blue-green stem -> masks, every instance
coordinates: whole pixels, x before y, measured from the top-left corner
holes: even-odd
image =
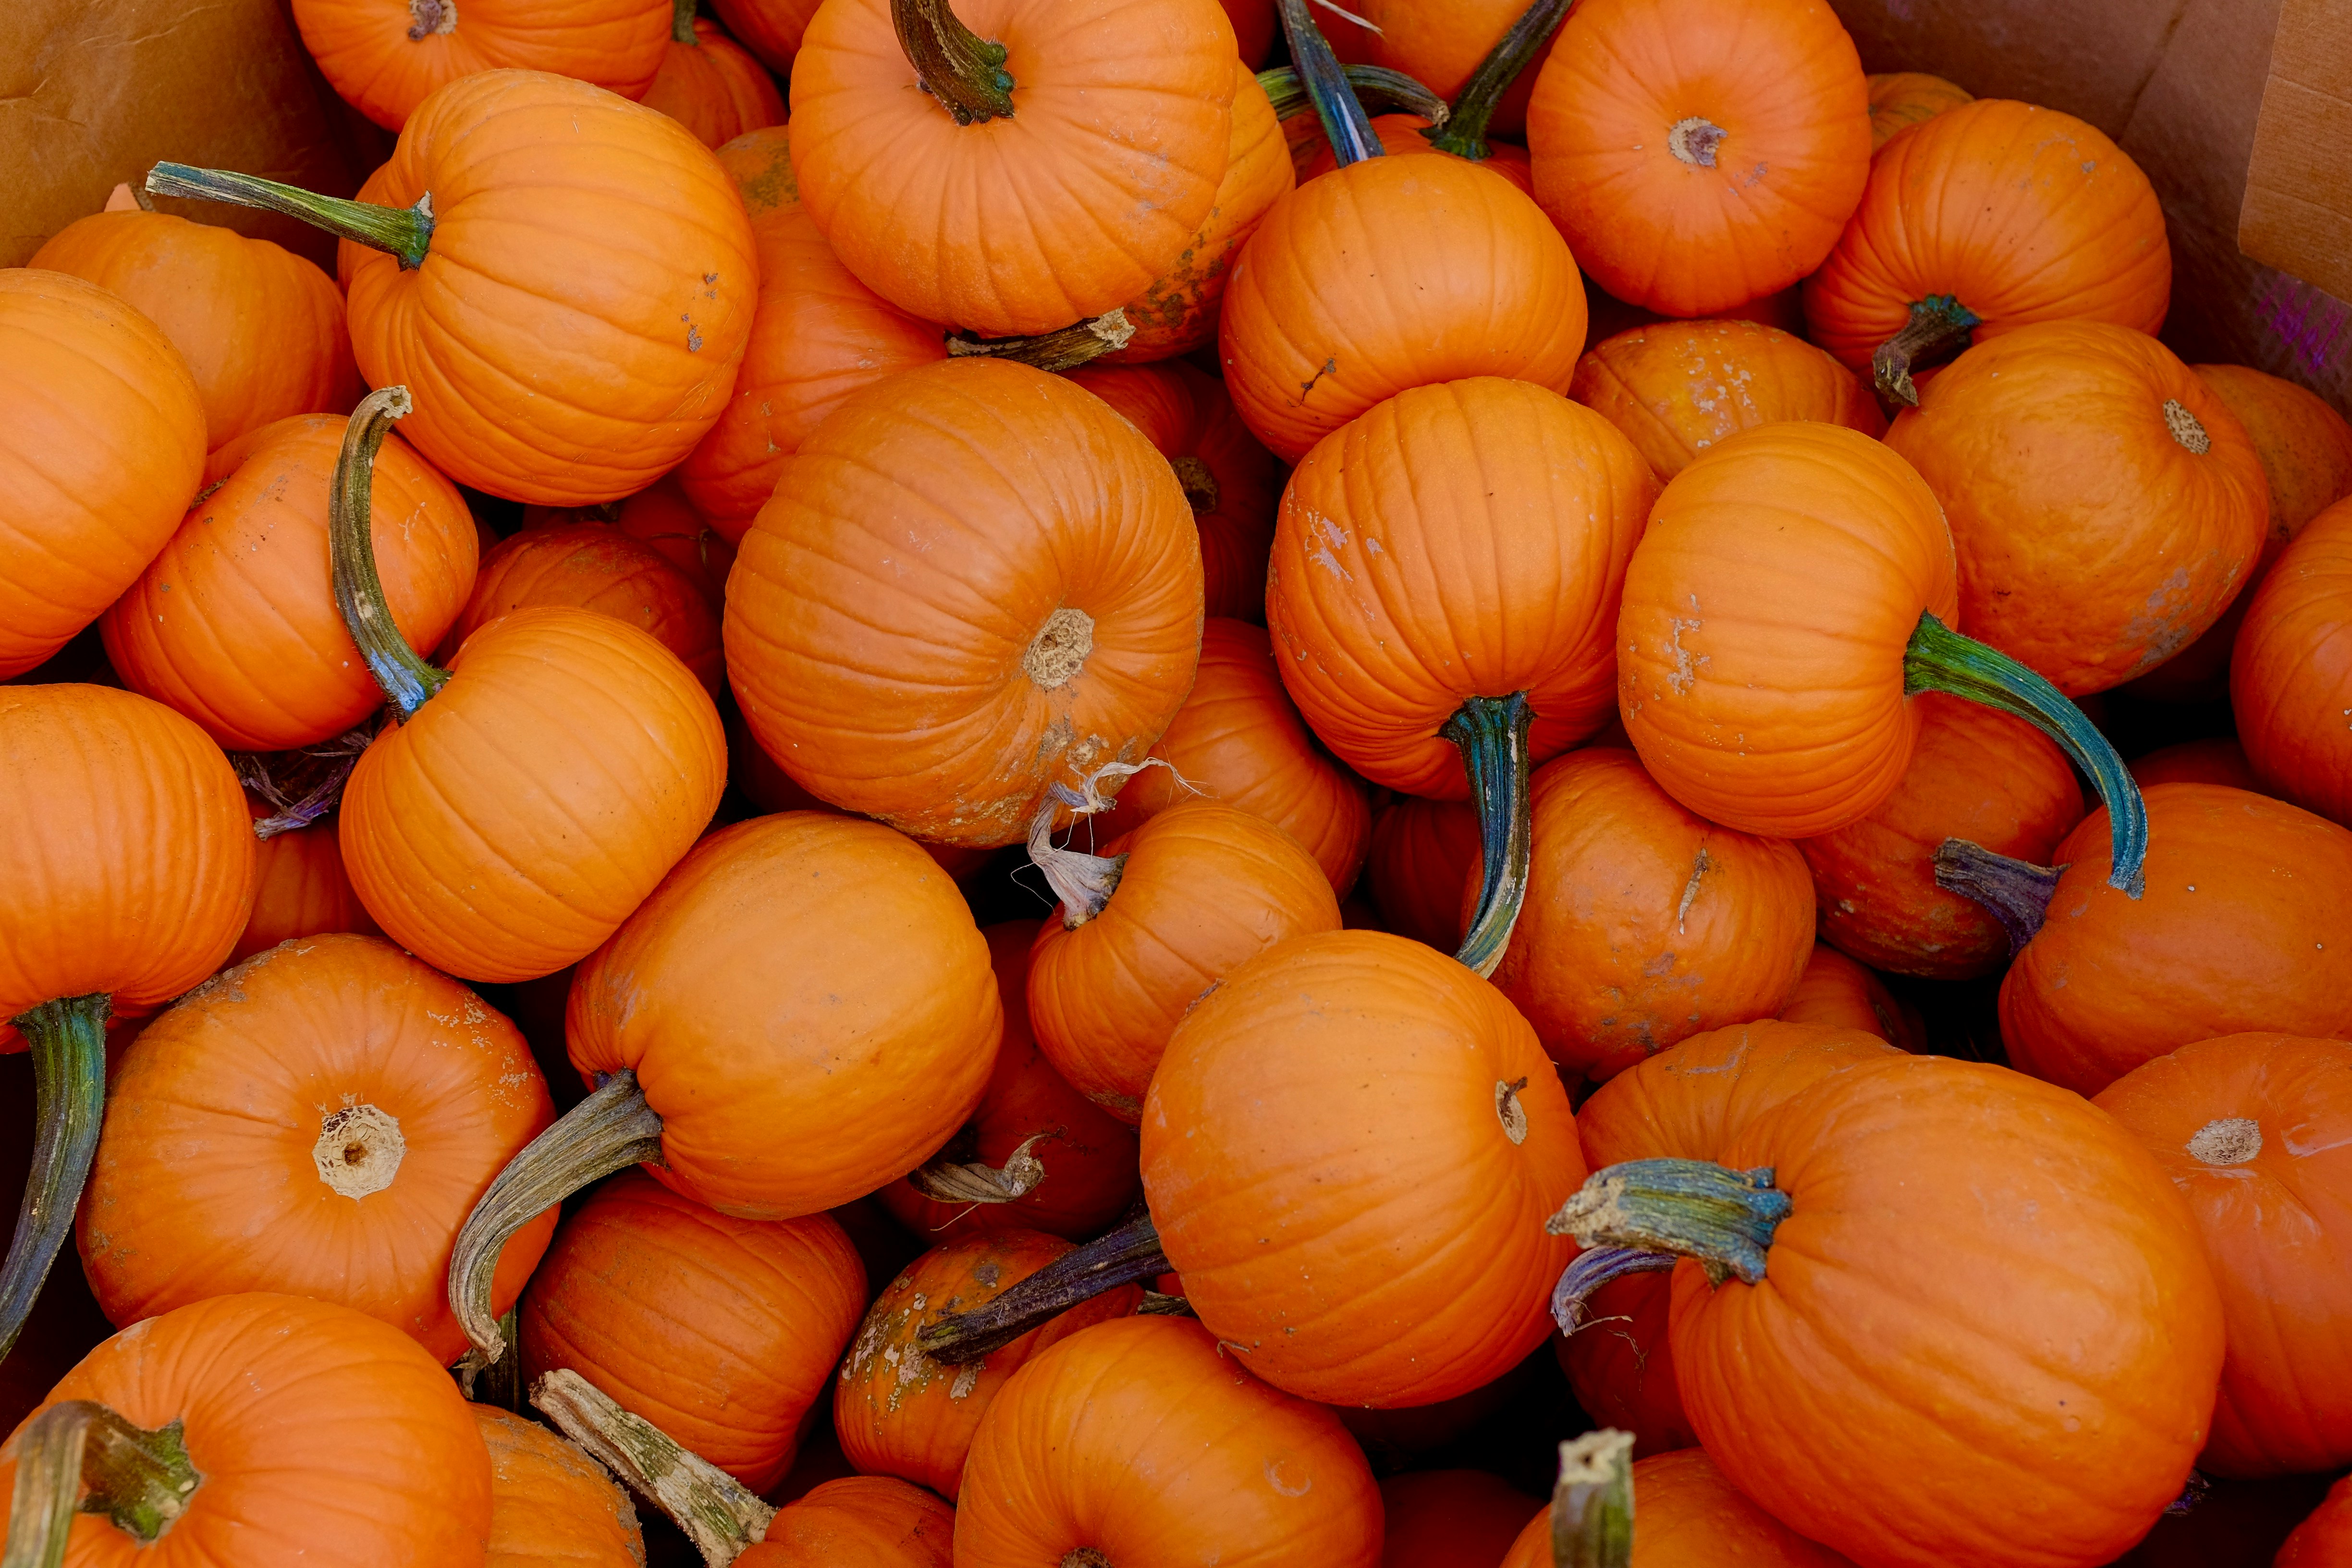
[[[1343,73],[1358,100],[1369,110],[1410,113],[1431,121],[1433,128],[1444,126],[1453,110],[1427,87],[1407,74],[1383,67],[1352,64],[1343,67]],[[1269,67],[1257,73],[1257,80],[1268,97],[1278,120],[1287,120],[1313,107],[1307,91],[1293,66]]]
[[[1545,1225],[1550,1234],[1570,1236],[1582,1247],[1622,1247],[1696,1259],[1717,1286],[1732,1277],[1752,1286],[1766,1278],[1768,1254],[1776,1227],[1792,1210],[1789,1195],[1776,1189],[1771,1167],[1739,1171],[1707,1161],[1660,1157],[1622,1163],[1595,1173]]]
[[[1933,295],[1913,303],[1905,327],[1873,353],[1874,381],[1882,397],[1894,404],[1914,407],[1919,403],[1912,371],[1948,360],[1970,346],[1972,331],[1982,320],[1951,295]]]
[[[348,631],[396,718],[404,722],[448,680],[446,675],[416,654],[394,623],[378,573],[373,542],[372,486],[373,463],[392,424],[414,406],[406,387],[394,386],[369,393],[350,416],[331,485],[328,519],[331,587]]]
[[[239,173],[198,168],[163,161],[154,165],[145,180],[145,189],[152,195],[215,202],[276,212],[295,217],[336,236],[394,255],[404,270],[420,267],[428,253],[435,224],[431,195],[425,193],[412,208],[398,208],[321,195],[283,184]]]
[[[47,1406],[27,1422],[16,1437],[17,1471],[6,1521],[6,1548],[0,1568],[58,1568],[63,1563],[73,1520],[78,1513],[101,1514],[142,1547],[153,1544],[181,1516],[203,1480],[187,1454],[181,1420],[153,1430],[138,1427],[101,1403],[74,1399]]]
[[[980,38],[960,21],[946,0],[891,0],[891,15],[901,49],[916,71],[919,85],[946,109],[960,126],[1014,116],[1013,77],[1004,69],[1008,52],[1004,45]]]
[[[17,1221],[5,1263],[0,1263],[0,1358],[4,1358],[18,1335],[68,1234],[98,1142],[103,1112],[105,1079],[105,1028],[111,1003],[105,993],[54,1000],[27,1010],[11,1021],[30,1049],[36,1078],[36,1139]]]
[[[1552,37],[1574,5],[1574,0],[1538,0],[1513,23],[1465,84],[1444,123],[1433,123],[1420,133],[1439,150],[1473,161],[1484,160],[1492,153],[1486,140],[1487,127],[1499,102]]]
[[[1460,749],[1479,819],[1482,842],[1481,891],[1456,959],[1482,976],[1490,975],[1505,953],[1525,897],[1530,851],[1528,733],[1533,713],[1525,691],[1500,698],[1472,697],[1441,727],[1440,734]]]
[[[1343,168],[1362,160],[1382,155],[1383,148],[1332,50],[1310,16],[1307,0],[1277,0],[1278,11],[1298,78],[1315,108],[1339,165]]]
[[[1594,1292],[1611,1282],[1640,1273],[1671,1270],[1678,1260],[1674,1254],[1625,1247],[1594,1247],[1580,1251],[1560,1277],[1551,1298],[1551,1313],[1562,1335],[1572,1335],[1586,1324],[1585,1303]]]

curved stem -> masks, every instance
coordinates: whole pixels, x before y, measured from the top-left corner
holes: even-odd
[[[368,394],[351,415],[332,478],[329,503],[329,538],[331,586],[346,628],[396,717],[404,723],[446,682],[447,676],[414,652],[394,622],[377,571],[372,530],[372,484],[373,462],[392,423],[410,412],[414,405],[405,386],[391,386]]]
[[[447,1276],[449,1303],[483,1367],[498,1362],[507,1343],[491,1307],[491,1290],[498,1261],[508,1240],[523,1226],[567,1196],[607,1174],[640,1163],[660,1163],[662,1119],[648,1104],[633,1070],[624,1068],[603,1079],[597,1089],[518,1153],[479,1199],[457,1237]]]
[[[1501,698],[1472,697],[1441,728],[1440,734],[1460,748],[1480,821],[1483,868],[1480,898],[1456,959],[1483,977],[1491,975],[1505,952],[1525,897],[1530,850],[1528,740],[1532,713],[1525,691]]]
[[[161,161],[146,175],[145,189],[153,195],[204,200],[277,212],[299,219],[335,236],[396,256],[404,270],[420,268],[428,253],[434,226],[433,203],[429,191],[411,208],[400,208],[320,195],[291,185],[235,172],[205,169]]]
[[[1562,1335],[1573,1335],[1586,1324],[1585,1304],[1591,1295],[1607,1284],[1637,1273],[1670,1271],[1679,1259],[1673,1253],[1622,1247],[1595,1247],[1580,1251],[1563,1272],[1552,1294],[1550,1310]]]
[[[961,126],[1013,115],[1013,78],[1003,68],[1008,54],[1003,45],[981,39],[962,25],[945,0],[891,0],[892,19],[902,50],[917,72],[920,87],[939,100]]]
[[[1346,65],[1341,71],[1359,101],[1369,111],[1387,110],[1409,113],[1429,121],[1433,128],[1444,126],[1453,110],[1425,85],[1406,74],[1388,68],[1368,65]],[[1293,66],[1272,67],[1257,73],[1257,81],[1267,95],[1278,120],[1288,120],[1313,106],[1306,89]]]
[[[1912,370],[1949,359],[1969,346],[1972,331],[1982,321],[1951,295],[1931,296],[1913,303],[1907,325],[1874,353],[1872,363],[1875,385],[1884,399],[1906,406],[1917,406],[1918,397],[1912,377]]]
[[[1559,1444],[1559,1470],[1550,1510],[1554,1568],[1629,1568],[1633,1557],[1635,1500],[1631,1464],[1635,1436],[1615,1428],[1603,1428]]]
[[[2041,931],[2064,868],[2046,868],[1993,852],[1969,840],[1948,838],[1940,845],[1933,856],[1934,879],[1938,887],[1969,898],[1996,916],[2007,932],[2012,958]]]
[[[1445,122],[1421,132],[1436,149],[1476,162],[1491,155],[1486,133],[1496,107],[1535,57],[1547,45],[1574,4],[1574,0],[1536,0],[1509,27],[1463,87]]]
[[[228,756],[242,786],[275,808],[270,816],[254,820],[256,838],[264,839],[311,826],[337,809],[342,789],[357,760],[374,738],[372,721],[317,746],[279,753],[231,752]]]
[[[1752,1286],[1766,1277],[1766,1258],[1776,1226],[1791,1212],[1789,1195],[1775,1190],[1771,1168],[1738,1171],[1708,1161],[1660,1158],[1626,1162],[1598,1172],[1545,1225],[1550,1234],[1570,1236],[1583,1247],[1627,1247],[1691,1258],[1701,1263],[1715,1285],[1732,1276]]]
[[[1099,916],[1118,887],[1127,856],[1104,857],[1053,845],[1053,824],[1062,805],[1086,808],[1085,796],[1057,783],[1048,787],[1032,821],[1027,844],[1028,854],[1060,902],[1065,930],[1075,930]]]
[[[698,37],[695,26],[698,0],[674,0],[672,41],[690,47],[698,47]]]
[[[1024,337],[980,339],[951,333],[945,340],[950,357],[988,356],[1014,361],[1053,374],[1077,368],[1102,355],[1126,347],[1136,331],[1121,306],[1105,313],[1049,332]]]
[[[1381,144],[1330,47],[1309,15],[1307,0],[1276,0],[1277,8],[1297,75],[1310,101],[1314,106],[1339,167],[1384,154]]]
[[[101,1403],[76,1400],[47,1406],[27,1422],[17,1439],[17,1471],[7,1518],[6,1548],[0,1568],[58,1568],[64,1561],[72,1520],[77,1513],[100,1513],[143,1547],[156,1542],[180,1517],[203,1479],[186,1455],[181,1421],[152,1430],[138,1427]]]
[[[1905,653],[1905,695],[1928,690],[1942,691],[2028,721],[2056,742],[2093,782],[2110,816],[2112,852],[2109,885],[2136,899],[2142,894],[2148,826],[2141,793],[2118,754],[2081,710],[2047,680],[2010,657],[1947,627],[1932,614],[1924,612]]]
[[[18,1335],[68,1234],[96,1148],[103,1113],[105,1080],[105,1029],[111,1000],[103,993],[43,1003],[11,1020],[30,1047],[36,1077],[36,1142],[15,1232],[0,1274],[0,1358],[4,1358]]]
[[[567,1436],[656,1506],[686,1533],[711,1568],[723,1568],[748,1547],[762,1540],[777,1511],[719,1468],[685,1448],[654,1425],[627,1411],[574,1371],[562,1368],[543,1375],[530,1390],[531,1402]]]
[[[949,1313],[917,1331],[919,1347],[935,1360],[954,1364],[977,1361],[1045,1323],[1066,1310],[1118,1286],[1165,1273],[1171,1268],[1148,1212],[1045,1266],[992,1300],[967,1312]]]
[[[943,1155],[930,1160],[909,1174],[908,1181],[923,1195],[938,1202],[960,1204],[1002,1204],[1016,1201],[1036,1189],[1046,1177],[1045,1167],[1032,1151],[1038,1142],[1065,1135],[1067,1129],[1056,1126],[1032,1135],[1017,1146],[999,1168],[980,1161],[954,1161]]]

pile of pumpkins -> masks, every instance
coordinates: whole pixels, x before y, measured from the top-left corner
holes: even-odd
[[[2311,392],[2242,366],[2183,364],[2160,341],[2172,269],[2157,194],[2093,125],[1922,76],[1870,77],[1824,0],[293,0],[320,72],[398,143],[352,200],[163,162],[0,282],[0,1050],[31,1053],[6,1140],[35,1139],[0,1289],[0,1351],[79,1273],[116,1333],[46,1363],[0,1458],[6,1564],[630,1564],[682,1546],[750,1568],[1525,1568],[1557,1564],[2093,1567],[2240,1482],[2305,1476],[2282,1565],[2351,1563],[2352,1377],[2352,426]],[[1414,1462],[1495,1416],[1539,1365],[1555,1423],[1516,1478]],[[153,210],[154,195],[291,214],[340,240],[335,277],[268,242]],[[2120,712],[2183,742],[2119,756]]]

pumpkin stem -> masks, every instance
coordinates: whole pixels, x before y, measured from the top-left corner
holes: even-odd
[[[484,1405],[520,1415],[525,1414],[520,1357],[505,1357],[488,1366],[478,1365],[472,1356],[465,1356],[450,1370],[463,1397],[469,1403]],[[502,1338],[509,1343],[516,1342],[519,1332],[519,1307],[511,1307],[497,1320]]]
[[[1790,1198],[1773,1187],[1773,1169],[1735,1170],[1708,1161],[1661,1158],[1625,1162],[1596,1173],[1544,1225],[1549,1234],[1570,1236],[1582,1247],[1627,1247],[1696,1258],[1716,1286],[1733,1276],[1752,1286],[1765,1278],[1767,1253],[1778,1223],[1790,1213]]]
[[[1427,87],[1409,75],[1388,68],[1367,65],[1347,65],[1341,70],[1360,103],[1367,107],[1409,113],[1429,121],[1433,129],[1444,126],[1453,110]],[[1286,121],[1313,106],[1296,69],[1286,64],[1257,72],[1257,81],[1267,94],[1277,119]]]
[[[1025,337],[979,339],[950,332],[945,339],[950,357],[985,356],[1011,360],[1053,374],[1077,368],[1102,355],[1124,348],[1136,331],[1121,306],[1105,313],[1049,332]]]
[[[2111,817],[2112,864],[2108,884],[2136,900],[2142,895],[2148,825],[2140,791],[2115,749],[2077,707],[2046,679],[2008,656],[1945,626],[1932,613],[1924,612],[1904,653],[1906,697],[1926,690],[1942,691],[2028,721],[2056,742],[2094,784]]]
[[[1091,779],[1084,795],[1056,782],[1049,785],[1034,815],[1027,845],[1030,860],[1042,871],[1062,908],[1065,929],[1075,930],[1100,915],[1118,886],[1127,856],[1104,857],[1054,846],[1052,838],[1055,819],[1064,805],[1071,807],[1075,816],[1097,811],[1109,804],[1096,795]]]
[[[350,416],[332,477],[328,520],[331,588],[348,632],[398,721],[404,722],[446,682],[447,676],[415,653],[394,621],[378,574],[373,540],[372,485],[373,463],[392,424],[412,410],[413,401],[405,386],[391,386],[367,394]]]
[[[596,1089],[519,1152],[485,1192],[457,1237],[447,1275],[449,1303],[483,1367],[497,1363],[508,1343],[489,1306],[496,1267],[507,1240],[537,1215],[599,1178],[637,1163],[661,1163],[662,1119],[647,1102],[634,1070],[625,1068],[603,1077]]]
[[[236,172],[205,169],[160,161],[146,176],[145,189],[153,195],[204,200],[277,212],[299,219],[333,235],[395,256],[404,270],[419,268],[428,253],[434,227],[433,202],[429,191],[412,208],[399,208],[316,195],[294,186]]]
[[[1912,377],[1913,369],[1947,361],[1969,346],[1972,331],[1982,321],[1951,295],[1930,296],[1913,303],[1906,326],[1874,351],[1872,363],[1875,385],[1882,397],[1893,404],[1916,407],[1919,399]]]
[[[1571,1336],[1587,1323],[1585,1305],[1592,1294],[1608,1283],[1637,1273],[1672,1270],[1678,1259],[1673,1253],[1625,1247],[1596,1247],[1580,1251],[1563,1272],[1551,1298],[1551,1313],[1562,1334]]]
[[[1300,83],[1318,114],[1339,168],[1383,153],[1383,149],[1336,57],[1309,14],[1307,0],[1277,0],[1278,12]]]
[[[1947,838],[1933,855],[1934,879],[1938,887],[1970,899],[1996,916],[2007,933],[2012,958],[2041,931],[2063,868],[2047,868],[1996,853],[1967,839]]]
[[[1526,691],[1501,698],[1469,698],[1439,731],[1461,751],[1480,819],[1483,868],[1480,898],[1456,959],[1483,977],[1491,975],[1505,952],[1525,896],[1530,852],[1528,734],[1532,715]]]
[[[1014,79],[1003,68],[1008,54],[1004,45],[981,39],[962,25],[945,0],[891,0],[892,19],[902,50],[918,75],[919,86],[943,104],[960,126],[1013,116]]]
[[[1631,1463],[1635,1436],[1621,1430],[1605,1427],[1559,1444],[1559,1470],[1550,1510],[1554,1568],[1629,1568],[1633,1548],[1634,1495]]]
[[[101,1403],[70,1399],[43,1408],[26,1424],[16,1440],[18,1467],[7,1520],[6,1546],[0,1568],[56,1568],[64,1562],[71,1523],[76,1513],[100,1513],[143,1547],[156,1542],[182,1514],[203,1479],[188,1458],[180,1420],[155,1430],[138,1427]]]
[[[698,37],[695,26],[698,0],[674,0],[672,41],[690,47],[698,47]]]
[[[1574,4],[1574,0],[1536,0],[1512,25],[1465,82],[1445,121],[1420,132],[1437,150],[1479,162],[1491,155],[1486,132],[1496,106],[1528,65],[1550,39]]]
[[[35,1071],[37,1137],[16,1229],[0,1274],[0,1357],[4,1359],[21,1330],[68,1234],[94,1153],[102,1121],[105,1081],[105,1025],[110,1012],[110,997],[103,993],[43,1003],[11,1020],[30,1048]]]
[[[312,825],[337,808],[341,794],[358,758],[373,738],[373,724],[365,723],[320,745],[280,753],[230,752],[228,757],[243,787],[275,808],[270,816],[254,821],[255,837],[263,840]]]
[[[654,1425],[625,1409],[574,1371],[562,1368],[544,1374],[531,1388],[531,1400],[566,1436],[656,1505],[686,1533],[711,1568],[723,1568],[749,1546],[762,1540],[777,1511],[716,1467],[685,1448]]]
[[[1167,1272],[1170,1267],[1149,1212],[1054,1260],[989,1301],[968,1311],[948,1313],[917,1331],[919,1347],[935,1360],[954,1364],[978,1361],[1080,1303],[1114,1288]]]
[[[955,1204],[1002,1204],[1016,1201],[1034,1190],[1046,1177],[1045,1166],[1032,1152],[1038,1142],[1066,1135],[1066,1128],[1056,1126],[1029,1136],[1011,1152],[1002,1167],[993,1167],[982,1161],[960,1162],[938,1155],[910,1173],[908,1180],[920,1194],[935,1201]]]

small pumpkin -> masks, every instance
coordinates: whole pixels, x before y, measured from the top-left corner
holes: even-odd
[[[714,23],[692,16],[692,0],[683,0],[660,68],[639,101],[680,121],[707,146],[716,149],[750,131],[782,124],[787,115],[783,98],[764,67]]]
[[[1375,817],[1366,856],[1365,880],[1388,930],[1447,952],[1459,946],[1463,931],[1460,890],[1467,875],[1480,865],[1481,837],[1477,810],[1465,803],[1392,796]]]
[[[2240,742],[2233,737],[2218,737],[2180,742],[2159,748],[2133,760],[2127,767],[2143,793],[2156,784],[2184,782],[2223,785],[2257,794],[2277,795],[2260,779]],[[2049,855],[2020,857],[2048,862]]]
[[[733,782],[761,814],[771,815],[786,811],[820,813],[853,819],[856,816],[807,793],[751,735],[738,710],[729,713],[728,727]],[[995,852],[991,848],[919,841],[919,846],[953,879],[961,883],[985,867]]]
[[[749,1546],[734,1561],[741,1568],[950,1568],[955,1510],[922,1489],[885,1477],[852,1476],[827,1481],[776,1512],[762,1541]]]
[[[1433,143],[1453,122],[1450,117],[1442,127],[1418,113],[1393,113],[1374,116],[1370,123],[1384,156],[1419,156],[1442,154],[1447,151]],[[1474,162],[1506,179],[1521,193],[1533,196],[1533,173],[1526,150],[1508,142],[1489,144],[1486,156]],[[1301,182],[1329,173],[1338,166],[1338,158],[1329,142],[1318,137],[1297,168],[1297,177]]]
[[[305,45],[323,75],[341,96],[378,124],[400,132],[432,92],[457,79],[507,68],[578,79],[629,99],[642,98],[660,69],[675,9],[668,0],[299,0],[292,12]]]
[[[1477,1469],[1417,1470],[1383,1478],[1380,1484],[1384,1519],[1381,1568],[1493,1568],[1511,1545],[1535,1500],[1496,1475]]]
[[[572,1444],[534,1422],[487,1405],[469,1405],[488,1454],[491,1468],[491,1512],[487,1568],[643,1568],[644,1545],[635,1509],[626,1492],[594,1461]]]
[[[1866,79],[1873,153],[1899,132],[1958,106],[1974,101],[1973,95],[1943,78],[1922,72],[1872,73]]]
[[[620,502],[587,509],[525,508],[523,530],[583,523],[605,524],[653,549],[690,578],[716,614],[723,609],[726,582],[735,557],[734,546],[693,508],[674,475]]]
[[[2252,768],[2270,790],[2340,823],[2352,823],[2352,730],[2342,712],[2352,701],[2352,497],[2322,511],[2289,544],[2251,600],[2231,656],[2231,688],[2241,740]]]
[[[1701,1448],[1689,1447],[1633,1460],[1622,1433],[1602,1431],[1575,1444],[1586,1464],[1571,1473],[1564,1458],[1560,1494],[1528,1523],[1503,1558],[1501,1568],[1551,1568],[1556,1557],[1555,1510],[1597,1489],[1612,1493],[1597,1512],[1576,1514],[1570,1539],[1591,1555],[1566,1559],[1602,1568],[1711,1568],[1736,1563],[1743,1568],[1853,1568],[1847,1559],[1798,1534],[1742,1494]],[[1597,1476],[1589,1461],[1605,1451],[1601,1468],[1615,1473]]]
[[[817,8],[816,0],[710,0],[711,7],[730,34],[761,62],[781,76],[789,76],[808,21]]]
[[[1779,1012],[1780,1021],[1863,1030],[1914,1054],[1926,1052],[1928,1044],[1920,1010],[1894,994],[1877,973],[1826,943],[1817,943],[1796,990]]]
[[[1373,0],[1360,10],[1380,29],[1370,42],[1370,62],[1406,73],[1452,104],[1470,89],[1529,9],[1524,0],[1479,0],[1465,7],[1432,5],[1423,0]],[[1526,127],[1537,73],[1555,43],[1558,15],[1539,19],[1541,30],[1496,88],[1484,129],[1495,136],[1518,140]],[[1565,13],[1565,5],[1548,8]]]
[[[643,630],[672,653],[715,698],[723,676],[719,616],[698,584],[659,552],[612,526],[577,524],[521,531],[502,542],[485,557],[467,599],[449,628],[443,647],[452,656],[483,626],[518,609],[554,605],[592,610]]]
[[[323,822],[257,836],[253,907],[246,926],[225,962],[233,965],[290,939],[338,932],[381,935],[344,870],[335,826]],[[248,808],[257,818],[257,830],[271,815],[268,807],[248,797]]]

